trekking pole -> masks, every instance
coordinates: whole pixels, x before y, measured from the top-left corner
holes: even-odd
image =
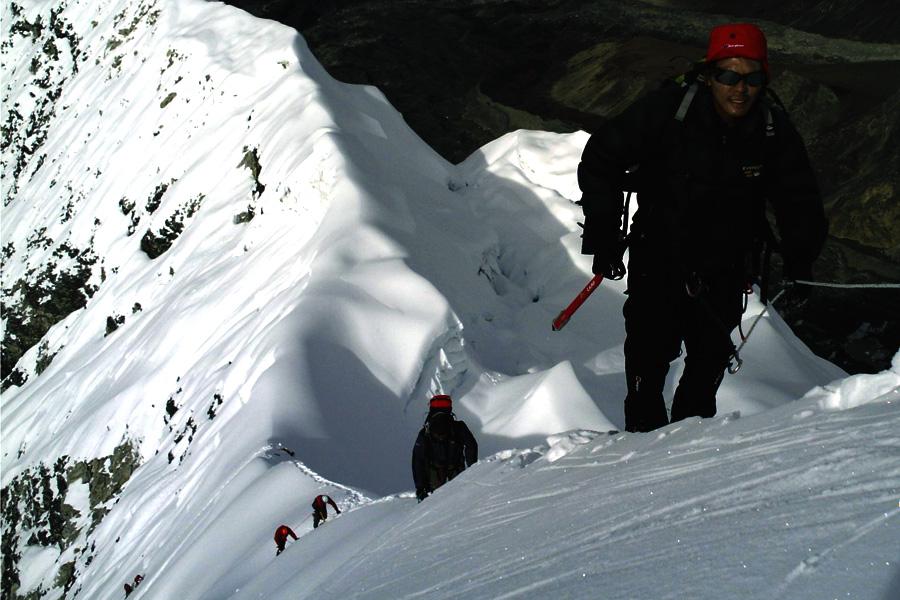
[[[560,331],[567,323],[572,316],[584,302],[594,291],[603,280],[602,274],[596,274],[570,304],[562,311],[561,311],[552,324],[552,331]]]

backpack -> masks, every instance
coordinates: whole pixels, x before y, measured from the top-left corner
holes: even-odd
[[[425,455],[429,468],[436,470],[439,479],[448,480],[463,470],[462,464],[464,460],[462,449],[462,445],[457,438],[454,415],[448,412],[436,412],[428,417],[424,426],[425,436]]]

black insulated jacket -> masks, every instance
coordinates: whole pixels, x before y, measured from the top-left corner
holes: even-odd
[[[646,96],[596,131],[587,142],[577,171],[585,219],[582,252],[588,254],[608,253],[622,226],[624,172],[637,166],[631,188],[638,193],[639,208],[634,219],[630,239],[630,267],[646,268],[651,263],[682,278],[690,274],[712,276],[745,268],[756,241],[769,231],[765,215],[767,201],[776,221],[787,277],[806,277],[825,240],[827,226],[822,201],[802,140],[785,113],[761,94],[750,113],[729,128],[716,114],[710,91],[702,82],[682,121],[675,119],[686,89],[673,86]],[[772,125],[767,135],[766,106],[772,115]]]
[[[412,469],[416,491],[422,490],[430,492],[451,479],[478,460],[478,444],[465,422],[453,419],[451,426],[451,435],[444,439],[439,439],[429,433],[427,424],[420,430],[415,443],[412,456]]]

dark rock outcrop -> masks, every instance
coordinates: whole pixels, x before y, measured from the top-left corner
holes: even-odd
[[[116,447],[112,455],[89,460],[74,460],[66,455],[51,463],[42,463],[18,474],[2,489],[0,507],[2,511],[2,597],[12,600],[23,598],[43,598],[50,590],[39,587],[35,590],[20,591],[19,562],[26,547],[54,548],[62,555],[74,545],[75,560],[60,564],[54,582],[54,589],[62,589],[66,596],[77,582],[78,567],[90,563],[94,552],[90,536],[117,500],[124,486],[140,463],[140,457],[135,446],[129,440]],[[78,483],[88,487],[87,506],[75,506],[79,503],[71,498],[70,488]]]

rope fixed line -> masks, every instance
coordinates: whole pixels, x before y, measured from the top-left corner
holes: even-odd
[[[743,362],[740,357],[739,353],[747,343],[755,327],[771,306],[780,299],[783,294],[791,287],[789,286],[782,290],[764,306],[763,310],[755,317],[746,335],[741,334],[741,343],[735,349],[732,357],[737,363],[728,365],[728,372],[732,374],[736,374],[742,366]],[[819,282],[804,280],[793,280],[790,285],[798,284],[820,287],[851,289],[900,289],[900,284],[894,283],[850,284],[844,284],[825,282]]]
[[[863,283],[859,284],[844,284],[825,282],[819,282],[804,280],[794,280],[793,283],[798,284],[820,287],[852,289],[900,289],[900,283],[875,283],[867,284]]]

